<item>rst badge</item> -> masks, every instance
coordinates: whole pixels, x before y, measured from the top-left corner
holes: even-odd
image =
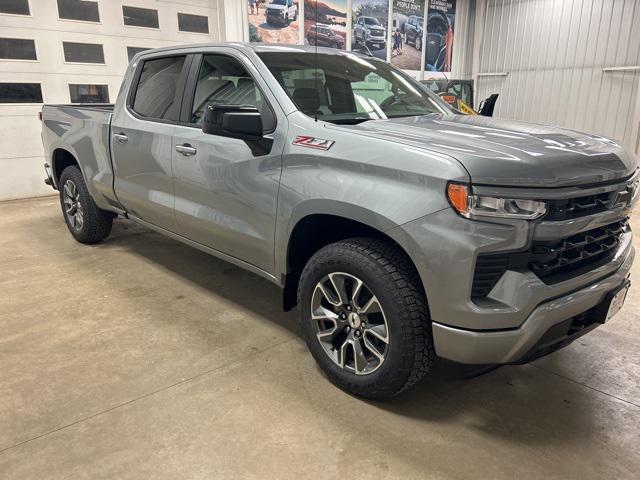
[[[304,135],[297,135],[291,144],[295,145],[311,148],[323,150],[328,150],[335,142],[332,140],[328,140],[310,136]]]

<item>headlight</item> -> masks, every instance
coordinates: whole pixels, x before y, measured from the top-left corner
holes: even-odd
[[[547,210],[547,206],[545,202],[536,200],[501,198],[472,194],[471,189],[467,185],[451,183],[447,186],[447,196],[449,201],[455,210],[463,216],[467,218],[486,217],[492,217],[534,220],[544,215]]]

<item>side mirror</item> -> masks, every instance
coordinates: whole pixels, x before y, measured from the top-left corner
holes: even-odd
[[[203,133],[217,135],[246,140],[257,140],[263,137],[263,128],[261,115],[256,106],[215,104],[210,104],[206,107],[203,120],[202,129]]]

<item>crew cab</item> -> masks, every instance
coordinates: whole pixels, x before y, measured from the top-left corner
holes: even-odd
[[[436,356],[467,364],[495,365],[525,362],[560,348],[613,317],[625,300],[634,255],[628,218],[640,192],[637,157],[615,140],[565,129],[483,117],[458,115],[436,95],[404,72],[378,59],[332,49],[235,43],[176,46],[137,53],[128,67],[115,105],[44,105],[42,114],[47,180],[59,193],[62,213],[71,235],[81,243],[105,241],[117,214],[251,271],[282,287],[284,309],[298,308],[301,332],[314,358],[332,382],[351,393],[372,398],[388,397],[410,387],[431,370]]]

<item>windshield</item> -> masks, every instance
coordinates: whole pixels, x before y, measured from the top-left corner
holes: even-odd
[[[368,17],[364,19],[366,25],[380,25],[379,21],[377,19]]]
[[[335,54],[302,52],[260,52],[259,56],[299,109],[307,115],[323,120],[335,123],[359,123],[363,121],[423,115],[435,113],[453,113],[449,106],[417,81],[385,62],[374,58],[366,58],[348,53]]]
[[[287,1],[288,0],[272,0],[271,3],[273,5],[286,5]]]

